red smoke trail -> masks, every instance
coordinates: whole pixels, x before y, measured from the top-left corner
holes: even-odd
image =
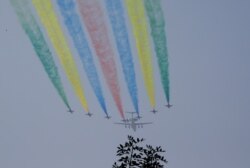
[[[108,31],[105,23],[104,14],[102,10],[99,2],[95,0],[78,0],[80,11],[81,14],[86,27],[89,34],[99,60],[105,78],[109,88],[111,92],[117,107],[119,111],[122,118],[124,118],[124,114],[121,101],[120,94],[120,90],[117,76],[117,72],[115,63],[114,58],[114,53],[112,49],[112,46],[109,40],[108,33]]]

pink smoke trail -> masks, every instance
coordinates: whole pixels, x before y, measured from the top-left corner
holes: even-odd
[[[108,32],[107,27],[105,23],[104,14],[101,7],[99,2],[96,0],[78,0],[79,8],[84,22],[91,39],[93,45],[95,50],[96,54],[98,57],[104,76],[112,95],[118,109],[122,118],[124,119],[124,114],[122,106],[122,104],[120,96],[120,90],[117,75],[116,64],[115,66],[114,56],[115,56],[108,36]]]

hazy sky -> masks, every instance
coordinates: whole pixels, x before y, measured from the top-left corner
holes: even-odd
[[[146,126],[135,133],[131,130],[112,124],[121,119],[103,79],[105,97],[112,120],[106,120],[90,87],[76,51],[65,27],[64,29],[75,57],[78,62],[78,68],[88,96],[87,98],[94,116],[90,118],[85,115],[69,84],[60,66],[58,66],[71,105],[76,112],[72,115],[66,112],[66,108],[50,82],[37,57],[29,40],[20,25],[14,12],[8,0],[0,0],[0,167],[7,168],[69,168],[81,168],[85,167],[94,168],[106,168],[111,167],[116,158],[115,155],[117,144],[125,142],[127,135],[146,138],[146,143],[154,145],[160,145],[167,150],[168,167],[173,168],[248,168],[250,155],[250,105],[250,74],[250,32],[250,13],[249,9],[250,1],[246,0],[212,0],[208,1],[194,0],[162,0],[162,5],[166,16],[169,52],[171,92],[171,101],[175,106],[169,110],[164,107],[165,101],[159,78],[158,68],[154,59],[158,115],[152,114],[142,81],[140,69],[137,58],[135,63],[139,90],[139,100],[143,121],[153,121],[153,125]],[[133,107],[124,81],[120,63],[117,56],[117,63],[119,71],[123,102],[125,111],[132,111]],[[132,45],[134,45],[133,39],[131,38]]]

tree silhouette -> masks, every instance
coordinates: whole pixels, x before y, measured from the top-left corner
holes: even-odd
[[[118,161],[113,164],[113,168],[162,168],[164,167],[163,163],[167,164],[167,160],[162,156],[159,154],[166,152],[159,146],[155,147],[155,148],[150,145],[146,145],[146,147],[139,146],[139,143],[141,143],[145,140],[143,138],[141,139],[138,138],[136,139],[131,136],[128,136],[128,142],[124,142],[126,143],[124,145],[120,144],[117,148],[118,148],[117,152],[117,156],[119,157]]]

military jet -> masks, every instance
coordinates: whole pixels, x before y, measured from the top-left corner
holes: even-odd
[[[68,112],[73,113],[74,111],[70,108],[68,111]]]
[[[91,113],[89,111],[86,115],[90,117],[94,114]]]
[[[138,114],[137,118],[140,119],[143,117],[139,115]]]
[[[112,117],[108,115],[104,117],[107,119],[110,119]]]
[[[132,115],[132,118],[128,119],[121,120],[124,122],[120,123],[114,123],[120,125],[124,125],[125,127],[126,128],[130,128],[128,129],[132,128],[134,132],[135,130],[136,132],[137,128],[143,128],[144,125],[152,124],[152,122],[136,122],[140,119],[137,117],[135,119],[133,115],[137,112],[126,112],[129,113]]]
[[[154,108],[151,112],[155,114],[159,111],[156,110]]]
[[[164,105],[168,108],[170,108],[174,105],[171,105],[169,103],[166,105]]]

